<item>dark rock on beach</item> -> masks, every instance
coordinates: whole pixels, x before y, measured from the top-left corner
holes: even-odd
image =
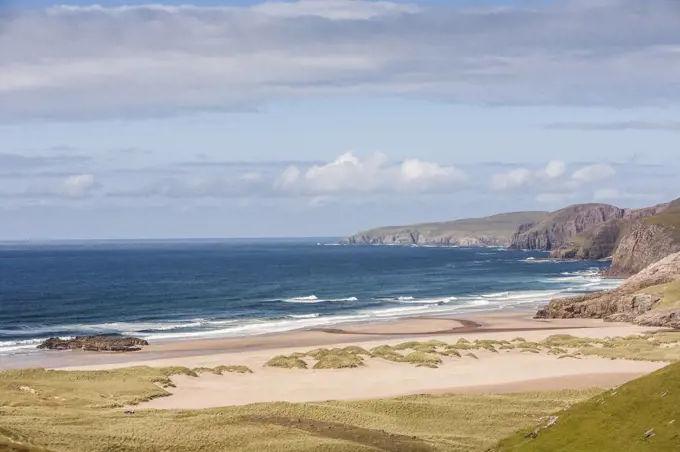
[[[641,325],[674,328],[680,328],[680,307],[674,306],[669,308],[659,309],[663,298],[652,291],[644,291],[656,286],[670,283],[680,278],[680,252],[668,256],[630,278],[615,290],[585,294],[579,296],[552,300],[544,307],[538,310],[535,317],[543,319],[564,318],[596,318],[608,321],[631,322]]]
[[[129,337],[98,335],[93,336],[81,336],[66,340],[55,337],[47,339],[37,347],[38,349],[57,350],[67,350],[80,349],[88,351],[97,351],[126,352],[140,350],[142,346],[149,345],[147,341],[139,338]]]

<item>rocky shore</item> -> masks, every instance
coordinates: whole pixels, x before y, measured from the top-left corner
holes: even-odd
[[[615,290],[588,294],[575,297],[551,300],[548,305],[538,311],[535,317],[543,319],[570,318],[596,318],[608,321],[631,322],[639,325],[675,328],[680,328],[680,299],[676,299],[676,294],[664,291],[664,285],[673,284],[680,279],[680,252],[673,254],[650,266],[630,278]]]
[[[94,351],[99,352],[103,351],[116,352],[127,352],[140,350],[142,346],[149,346],[148,342],[142,339],[131,337],[96,335],[94,336],[80,336],[70,339],[65,340],[57,337],[49,338],[36,347],[39,349],[54,350],[68,350],[81,349],[87,351]]]

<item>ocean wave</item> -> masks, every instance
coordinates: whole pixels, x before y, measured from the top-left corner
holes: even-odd
[[[266,321],[256,319],[252,320],[244,321],[240,324],[227,328],[192,332],[160,333],[145,335],[143,337],[148,340],[164,340],[240,336],[246,336],[266,334],[290,331],[307,328],[319,327],[333,325],[350,322],[358,322],[363,320],[367,320],[371,317],[366,314],[355,314],[357,315],[338,316],[295,318]]]
[[[580,270],[572,272],[562,272],[561,275],[565,275],[568,276],[572,275],[579,276],[597,276],[601,274],[601,273],[600,269],[595,267],[590,267],[592,268]]]
[[[501,292],[497,293],[485,294],[481,295],[481,297],[486,298],[496,298],[505,297],[510,295],[510,292]]]
[[[486,306],[491,304],[491,301],[484,299],[476,299],[478,300],[474,300],[470,303],[474,306]]]
[[[35,338],[23,340],[5,341],[0,341],[0,354],[6,354],[10,352],[15,352],[33,350],[37,349],[37,346],[48,338],[44,337],[45,338]],[[59,339],[68,340],[74,338],[71,336],[64,336]]]
[[[338,298],[333,298],[321,299],[314,295],[310,295],[308,296],[296,297],[280,300],[289,303],[312,303],[335,302],[341,302],[358,301],[358,298],[354,297]]]
[[[317,313],[313,313],[311,314],[291,315],[287,316],[294,319],[307,319],[320,317],[318,316],[321,314]]]
[[[376,301],[410,304],[432,304],[449,303],[457,300],[457,297],[449,296],[451,297],[444,297],[422,298],[417,298],[410,296],[397,296],[399,297],[387,298],[377,298]]]

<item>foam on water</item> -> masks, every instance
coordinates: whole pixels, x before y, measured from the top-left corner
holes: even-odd
[[[313,303],[336,302],[343,302],[358,301],[358,298],[354,297],[337,298],[333,298],[321,299],[314,295],[310,295],[308,296],[296,297],[280,300],[289,303]]]
[[[37,338],[24,340],[8,341],[0,341],[0,355],[5,354],[21,352],[26,352],[36,350],[37,346],[45,340],[49,338],[44,337],[42,338]],[[71,336],[64,336],[59,339],[68,340],[74,338]]]
[[[457,297],[449,296],[451,297],[418,298],[411,296],[398,296],[400,297],[388,298],[379,298],[375,300],[384,302],[388,302],[408,304],[438,304],[449,303],[457,300]]]

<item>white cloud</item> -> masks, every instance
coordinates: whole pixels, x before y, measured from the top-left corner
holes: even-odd
[[[614,176],[616,172],[613,167],[607,164],[599,163],[600,164],[595,164],[584,167],[576,171],[572,175],[572,179],[580,183],[588,183],[607,179]]]
[[[60,192],[63,196],[73,198],[81,198],[89,195],[93,189],[98,186],[94,176],[90,174],[77,174],[79,175],[68,176],[62,183]]]
[[[334,20],[364,20],[391,14],[414,13],[421,11],[421,8],[416,5],[404,4],[399,4],[387,1],[377,1],[373,2],[345,0],[305,0],[298,2],[273,1],[254,6],[253,11],[276,17],[294,18],[308,16],[314,16]]]
[[[467,178],[465,173],[452,166],[446,166],[414,159],[408,159],[399,163],[390,162],[380,153],[363,160],[348,151],[329,163],[301,168],[293,164],[281,172],[267,175],[258,173],[258,177],[203,176],[192,179],[168,179],[140,188],[117,193],[116,196],[137,197],[148,197],[159,196],[197,198],[206,197],[231,197],[248,196],[271,197],[308,197],[325,202],[329,196],[358,195],[370,195],[384,193],[418,194],[423,193],[444,193],[456,191],[462,187]],[[313,202],[317,206],[321,201]]]
[[[496,190],[505,190],[514,189],[527,186],[543,184],[559,178],[564,175],[566,167],[565,162],[554,160],[549,162],[544,168],[534,171],[527,168],[518,168],[502,173],[498,173],[492,176],[491,181],[492,188]]]
[[[596,3],[579,0],[522,3],[504,7],[447,5],[424,7],[395,2],[358,0],[305,0],[296,2],[272,2],[240,7],[206,7],[156,5],[121,7],[60,6],[44,10],[25,9],[2,19],[0,39],[0,121],[21,121],[48,118],[76,118],[161,116],[208,110],[241,111],[265,102],[319,96],[377,94],[414,95],[461,103],[540,105],[680,105],[680,26],[680,4],[674,0],[614,0]]]
[[[499,173],[492,176],[492,187],[497,190],[504,190],[524,186],[530,182],[533,174],[531,170],[524,168],[518,168],[505,173]]]
[[[565,172],[566,168],[566,164],[562,161],[550,161],[544,171],[546,176],[550,178],[557,178],[562,176]]]
[[[11,187],[11,190],[0,190],[0,198],[6,198],[20,200],[43,200],[52,198],[71,199],[82,199],[91,196],[101,185],[92,174],[76,174],[58,178],[50,178],[47,180],[34,180],[18,179],[18,182]]]

